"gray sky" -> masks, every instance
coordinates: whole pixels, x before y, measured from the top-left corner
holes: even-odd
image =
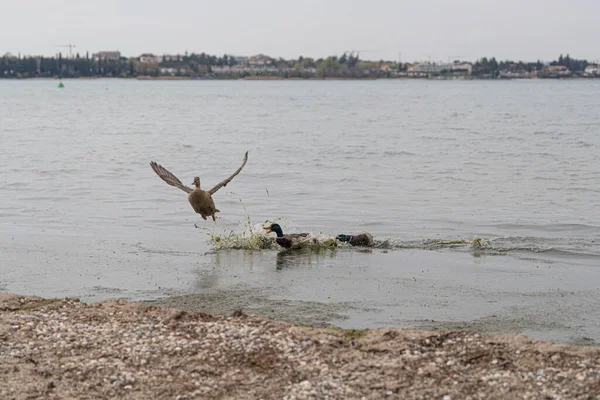
[[[69,52],[53,45],[75,44],[77,53],[116,50],[127,56],[136,56],[143,52],[166,53],[203,52],[220,55],[224,53],[242,55],[264,53],[274,57],[294,58],[300,55],[319,57],[341,53],[347,50],[361,50],[361,59],[397,59],[401,51],[403,61],[432,60],[446,60],[454,55],[471,61],[483,56],[517,60],[555,59],[562,52],[577,58],[600,59],[600,0],[361,0],[243,0],[0,0],[0,52],[51,55],[58,51]]]

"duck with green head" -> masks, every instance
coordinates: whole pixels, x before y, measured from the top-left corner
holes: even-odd
[[[341,234],[336,237],[336,239],[342,242],[346,242],[354,246],[360,246],[369,247],[373,246],[374,241],[372,236],[369,232],[366,232],[356,235]]]
[[[276,239],[276,243],[282,247],[287,249],[300,247],[304,244],[308,243],[307,239],[309,235],[308,233],[302,233],[284,234],[282,229],[280,225],[276,223],[272,223],[269,227],[264,227],[267,234],[273,232],[275,232],[277,236]]]

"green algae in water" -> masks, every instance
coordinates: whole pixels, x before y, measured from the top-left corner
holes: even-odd
[[[242,224],[238,232],[227,227],[222,227],[219,232],[217,226],[215,230],[211,230],[208,234],[215,250],[237,249],[252,250],[275,249],[277,246],[273,237],[265,235],[264,230],[260,224],[248,226]]]
[[[240,221],[238,229],[235,230],[218,223],[211,227],[207,228],[210,241],[211,241],[215,250],[226,250],[230,249],[241,250],[260,250],[277,249],[278,247],[273,236],[268,236],[262,226],[276,222],[283,224],[283,218],[278,218],[271,222],[267,220],[264,224],[257,223],[253,223],[249,215],[246,213],[246,221]]]
[[[492,249],[492,246],[489,240],[482,238],[478,238],[476,237],[469,242],[470,246],[476,249]]]

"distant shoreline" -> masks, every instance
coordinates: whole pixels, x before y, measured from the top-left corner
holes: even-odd
[[[41,80],[55,81],[86,80],[127,80],[150,81],[380,81],[416,80],[439,81],[525,81],[542,80],[557,81],[600,80],[600,77],[560,77],[552,78],[548,77],[510,78],[490,78],[468,77],[453,78],[435,77],[367,77],[363,78],[349,77],[326,77],[322,78],[314,77],[305,78],[291,77],[287,78],[278,76],[257,76],[235,77],[215,77],[205,78],[182,76],[161,76],[155,77],[149,76],[127,77],[110,77],[100,76],[98,77],[67,77],[63,78],[51,77],[4,78],[0,78],[0,81],[18,81]]]

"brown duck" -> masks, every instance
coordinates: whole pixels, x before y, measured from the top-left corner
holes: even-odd
[[[185,185],[173,174],[160,165],[153,161],[150,164],[155,173],[168,184],[178,188],[188,193],[188,200],[195,212],[201,215],[204,220],[211,216],[215,222],[215,213],[220,212],[215,206],[212,195],[222,187],[226,186],[236,175],[238,175],[245,165],[248,158],[248,152],[246,152],[241,166],[230,176],[216,185],[211,190],[205,191],[200,188],[200,180],[198,176],[194,177],[193,185],[195,185],[195,190]]]

